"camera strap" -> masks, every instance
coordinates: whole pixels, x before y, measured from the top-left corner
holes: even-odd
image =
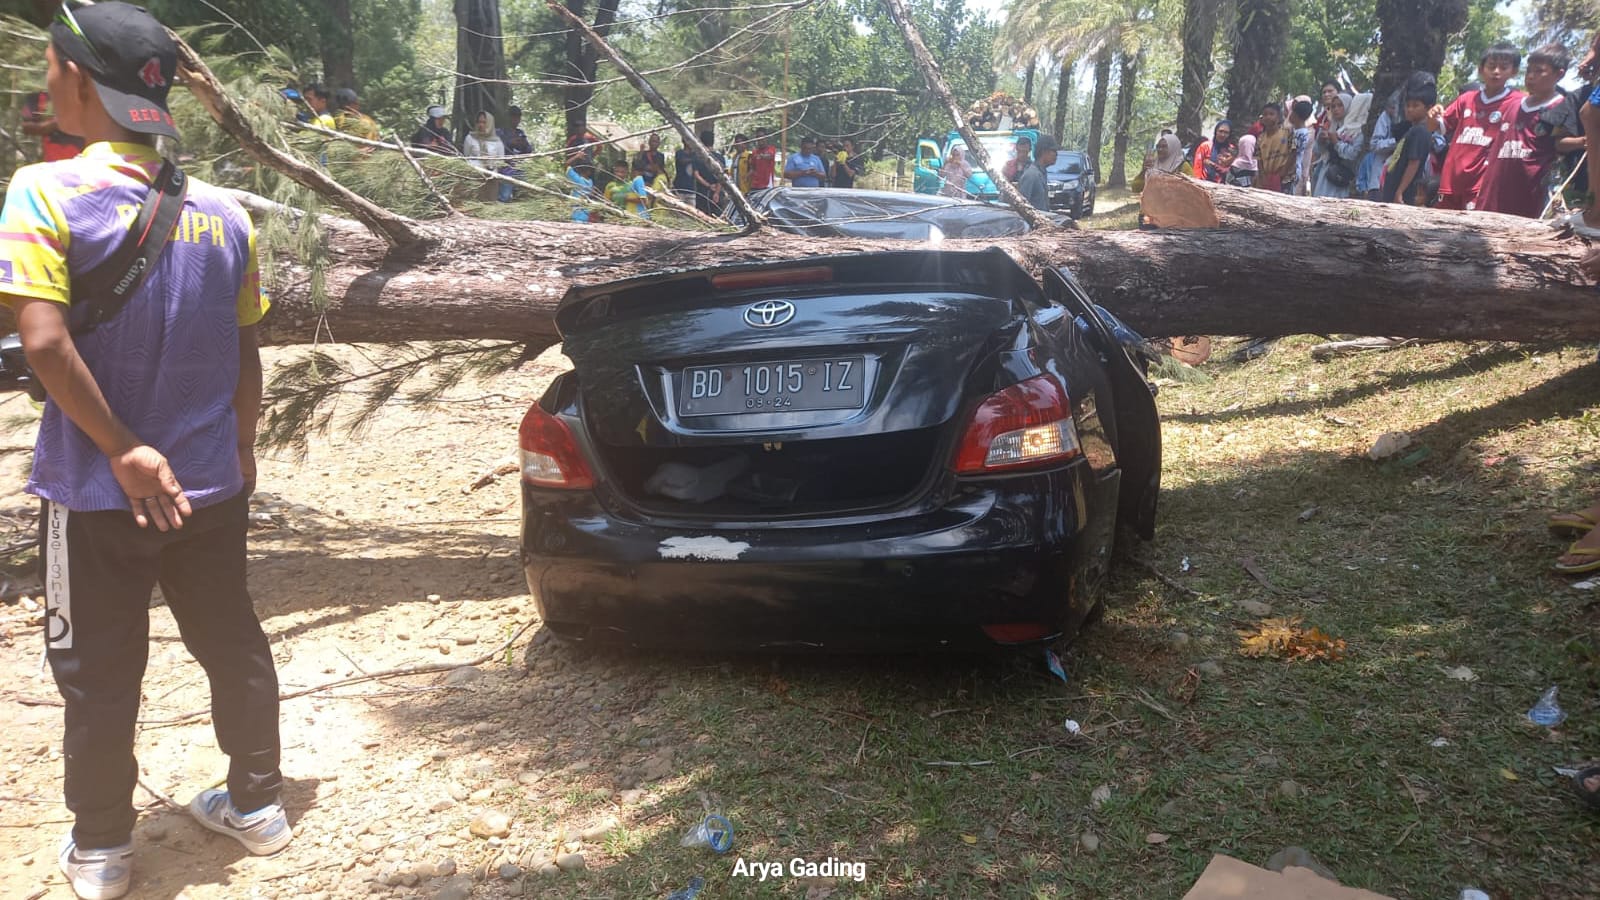
[[[143,283],[168,243],[184,206],[188,184],[187,176],[170,161],[165,161],[147,194],[127,237],[108,259],[87,273],[73,276],[71,286],[73,300],[68,309],[70,332],[75,336],[88,333],[118,314]]]

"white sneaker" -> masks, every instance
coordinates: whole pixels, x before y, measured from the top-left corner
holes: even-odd
[[[254,855],[271,855],[281,850],[294,838],[281,804],[274,803],[246,815],[235,810],[227,790],[209,789],[198,794],[189,805],[190,812],[199,823],[211,830],[235,838]]]
[[[78,850],[69,832],[62,845],[59,856],[60,867],[77,897],[83,900],[110,900],[124,896],[130,890],[133,847],[131,842],[116,847],[91,850]]]

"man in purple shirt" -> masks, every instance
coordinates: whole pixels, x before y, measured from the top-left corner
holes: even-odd
[[[88,147],[75,159],[22,168],[10,183],[0,215],[0,298],[15,314],[28,361],[48,393],[27,490],[42,497],[40,566],[45,586],[47,656],[65,705],[65,796],[76,822],[61,851],[60,866],[79,897],[114,898],[128,891],[133,850],[134,733],[148,646],[148,602],[158,582],[187,647],[209,676],[218,746],[231,757],[226,790],[203,790],[189,807],[202,825],[236,839],[254,854],[276,853],[293,838],[279,799],[278,685],[271,653],[245,586],[247,503],[255,479],[254,436],[261,400],[262,374],[255,330],[269,305],[260,288],[253,225],[235,201],[212,186],[193,181],[169,241],[123,309],[92,331],[72,334],[67,310],[90,299],[75,293],[73,279],[107,260],[123,242],[161,164],[153,137],[177,136],[165,101],[176,71],[176,48],[165,29],[140,7],[109,2],[62,12],[50,30],[47,80],[62,128],[85,137]]]

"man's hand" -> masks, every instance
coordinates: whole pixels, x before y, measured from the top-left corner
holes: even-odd
[[[112,473],[129,499],[136,523],[143,529],[153,524],[162,532],[183,527],[183,517],[192,515],[192,508],[165,456],[149,445],[137,445],[125,451],[108,456]]]
[[[1430,131],[1437,132],[1441,130],[1445,111],[1442,105],[1436,104],[1428,111],[1426,122]]]
[[[255,492],[257,480],[257,465],[252,445],[240,445],[237,449],[239,462],[244,481],[244,486],[243,490],[247,497]]]

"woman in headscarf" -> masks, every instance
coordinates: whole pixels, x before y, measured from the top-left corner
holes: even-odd
[[[1371,94],[1349,95],[1337,94],[1329,107],[1329,126],[1318,133],[1314,166],[1313,197],[1349,198],[1356,181],[1358,161],[1365,146],[1364,131]]]
[[[968,199],[969,195],[966,189],[966,184],[972,173],[972,167],[964,159],[963,147],[956,147],[951,149],[942,167],[943,186],[940,192],[943,196]]]
[[[1238,152],[1226,176],[1228,184],[1240,187],[1253,187],[1257,176],[1258,165],[1255,156],[1258,137],[1248,133],[1238,140]]]
[[[473,166],[490,171],[498,171],[502,166],[501,161],[505,156],[505,147],[495,128],[494,116],[486,110],[479,113],[474,130],[464,140],[464,155]],[[492,192],[497,195],[500,202],[510,202],[512,185],[505,182],[497,182],[485,188],[486,195]]]
[[[426,119],[412,136],[410,142],[412,147],[446,155],[458,155],[447,124],[447,111],[443,106],[436,105],[428,107]]]
[[[1357,174],[1356,197],[1377,201],[1380,197],[1384,175],[1390,156],[1409,125],[1401,113],[1401,92],[1398,88],[1389,97],[1383,110],[1374,124],[1367,153],[1363,155]]]
[[[1205,180],[1220,181],[1221,177],[1213,160],[1230,147],[1232,142],[1232,130],[1230,120],[1224,119],[1215,124],[1212,138],[1202,141],[1196,148],[1194,154],[1193,171],[1196,176]],[[1221,171],[1226,172],[1225,165]]]
[[[1194,170],[1184,158],[1182,144],[1179,138],[1174,134],[1168,133],[1159,138],[1152,152],[1146,154],[1142,170],[1133,180],[1131,187],[1134,193],[1142,193],[1145,187],[1147,174],[1153,171],[1190,176],[1194,176]]]

